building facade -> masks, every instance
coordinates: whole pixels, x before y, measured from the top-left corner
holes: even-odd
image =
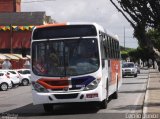
[[[31,33],[34,27],[40,25],[54,23],[50,16],[46,16],[46,13],[42,11],[43,12],[21,12],[21,0],[0,0],[0,53],[20,53],[22,49],[22,48],[26,48],[29,53],[30,47],[30,41]]]
[[[6,12],[21,12],[21,0],[0,0],[0,13],[3,12],[1,13]]]

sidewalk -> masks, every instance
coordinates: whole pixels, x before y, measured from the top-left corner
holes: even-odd
[[[155,113],[160,114],[160,72],[157,71],[159,70],[153,69],[149,69],[149,77],[147,87],[146,93],[145,97],[143,110],[143,114],[150,113]]]

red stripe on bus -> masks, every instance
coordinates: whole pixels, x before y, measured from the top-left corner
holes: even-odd
[[[42,78],[37,81],[37,82],[47,89],[61,89],[68,88],[69,87],[69,83],[68,78],[60,78],[54,79],[56,78],[50,79],[46,78]]]

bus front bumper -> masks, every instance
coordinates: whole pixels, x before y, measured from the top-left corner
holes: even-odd
[[[32,89],[33,103],[34,105],[41,104],[50,104],[65,103],[83,102],[99,102],[103,100],[102,96],[102,92],[98,91],[98,89],[96,90],[83,91],[77,92],[71,92],[55,93],[38,93],[37,91],[33,90]]]

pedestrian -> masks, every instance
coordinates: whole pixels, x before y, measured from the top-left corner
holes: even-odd
[[[24,68],[29,69],[30,69],[30,63],[29,59],[27,59],[24,64]]]
[[[9,59],[5,59],[3,63],[2,64],[2,69],[11,69],[12,68],[12,64],[10,63]]]

